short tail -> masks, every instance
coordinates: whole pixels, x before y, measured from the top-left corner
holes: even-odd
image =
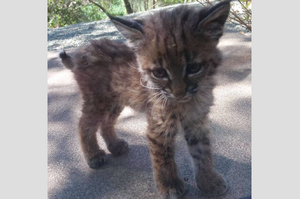
[[[71,57],[65,52],[66,51],[62,49],[62,50],[59,51],[59,56],[61,59],[63,64],[66,68],[71,69],[74,67]]]

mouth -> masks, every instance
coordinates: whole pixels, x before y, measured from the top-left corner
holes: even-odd
[[[179,98],[171,96],[169,97],[174,101],[180,103],[185,103],[191,100],[192,96],[189,94],[187,94],[183,97]]]
[[[175,98],[177,102],[181,103],[185,103],[189,101],[195,96],[196,96],[198,92],[198,87],[197,89],[193,89],[192,91],[187,92],[185,96],[181,98]]]
[[[184,103],[185,103],[191,100],[193,95],[194,95],[198,92],[197,91],[193,93],[186,93],[186,95],[182,97],[178,98],[179,97],[176,97],[172,94],[167,95],[167,98],[173,101],[173,102]]]
[[[191,100],[191,97],[183,97],[185,98],[177,99],[177,102],[181,103],[185,103]]]

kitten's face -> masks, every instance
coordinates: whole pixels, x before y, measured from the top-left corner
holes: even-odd
[[[190,100],[194,96],[198,93],[199,87],[204,86],[210,67],[208,59],[210,57],[206,57],[203,53],[189,49],[185,46],[184,50],[179,48],[178,49],[179,41],[176,41],[177,45],[175,44],[170,45],[171,47],[167,50],[168,52],[164,54],[160,50],[152,51],[156,53],[149,53],[145,52],[150,49],[146,49],[142,52],[141,52],[139,57],[139,61],[141,68],[142,76],[145,83],[149,88],[149,89],[154,88],[159,92],[162,92],[166,97],[170,98],[179,102],[185,102]],[[149,57],[151,54],[156,56]]]
[[[215,68],[220,60],[220,54],[216,47],[220,37],[222,36],[224,24],[228,16],[230,7],[229,2],[209,8],[202,9],[198,6],[184,5],[173,8],[160,11],[138,20],[134,20],[130,22],[118,19],[113,20],[119,31],[126,37],[136,53],[143,80],[144,86],[162,93],[167,97],[182,102],[188,101],[198,93],[200,86],[204,86],[209,76],[214,73]]]

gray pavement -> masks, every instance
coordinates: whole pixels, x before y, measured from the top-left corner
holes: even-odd
[[[119,136],[127,140],[130,145],[130,150],[128,154],[117,158],[108,156],[108,162],[101,170],[90,170],[84,160],[79,144],[77,130],[77,123],[80,116],[81,102],[79,91],[71,72],[63,67],[57,56],[57,52],[48,52],[48,199],[95,199],[102,198],[109,199],[139,198],[143,199],[158,198],[154,182],[150,157],[145,134],[146,130],[146,121],[144,115],[136,112],[129,108],[125,108],[118,120],[116,127]],[[227,194],[217,198],[232,199],[240,199],[251,195],[251,70],[251,38],[236,32],[226,31],[219,44],[219,48],[223,51],[224,60],[217,76],[218,84],[214,91],[215,95],[215,103],[210,114],[215,161],[215,167],[227,180],[229,187]],[[180,176],[184,179],[188,192],[184,198],[201,198],[193,177],[192,163],[184,140],[182,136],[178,136],[177,143],[176,160]],[[99,138],[99,144],[104,146],[103,138]]]

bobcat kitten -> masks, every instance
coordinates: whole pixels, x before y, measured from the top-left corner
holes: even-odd
[[[227,189],[225,181],[214,169],[211,145],[209,135],[208,114],[213,102],[214,75],[221,61],[221,53],[216,47],[223,32],[223,27],[230,10],[230,1],[225,1],[214,6],[206,8],[190,5],[182,5],[160,10],[139,19],[131,20],[109,16],[120,33],[127,39],[127,43],[118,42],[105,39],[91,41],[89,45],[79,47],[72,56],[62,50],[59,55],[64,65],[72,71],[81,91],[83,100],[82,115],[79,122],[79,133],[81,145],[85,158],[90,168],[97,169],[105,163],[105,152],[97,145],[96,134],[99,127],[108,149],[114,155],[121,155],[128,151],[128,144],[117,136],[114,127],[116,120],[125,105],[147,114],[147,135],[157,189],[164,198],[181,197],[185,192],[183,181],[178,177],[176,164],[174,160],[174,139],[181,125],[192,158],[195,166],[195,176],[198,187],[202,193],[208,196],[216,196],[224,194]]]

